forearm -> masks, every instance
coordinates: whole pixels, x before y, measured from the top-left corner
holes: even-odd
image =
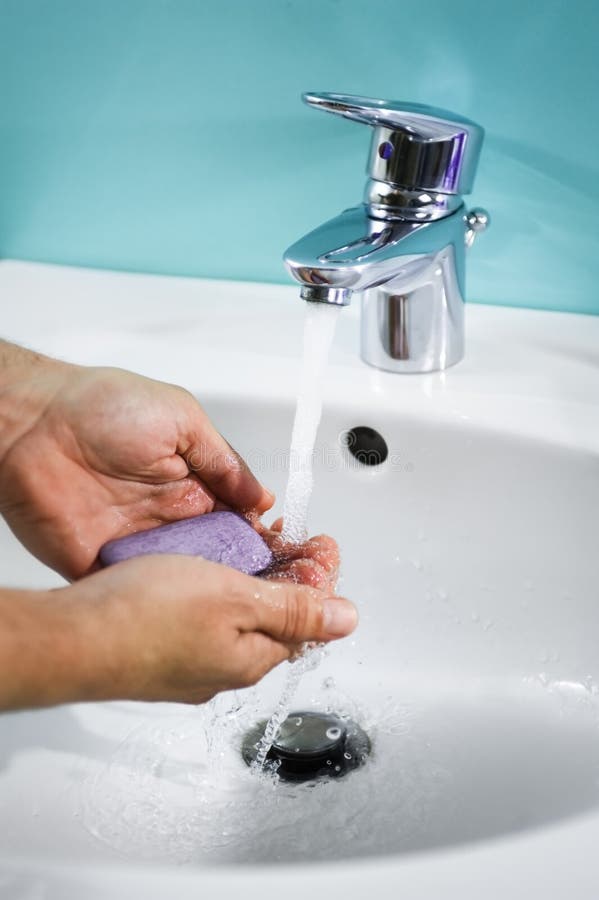
[[[103,694],[101,672],[95,652],[89,611],[73,602],[68,588],[55,591],[36,591],[0,589],[0,710],[6,710],[51,705],[97,698]]]
[[[0,463],[9,450],[38,420],[49,403],[59,390],[69,366],[63,363],[0,339]]]

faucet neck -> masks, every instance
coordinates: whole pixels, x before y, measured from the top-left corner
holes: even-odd
[[[453,214],[464,204],[461,195],[441,193],[419,189],[412,189],[371,178],[367,180],[364,196],[364,202],[367,208],[367,214],[372,218],[382,220],[400,220],[420,222],[437,220]]]

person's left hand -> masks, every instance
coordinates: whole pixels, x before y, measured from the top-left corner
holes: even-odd
[[[264,577],[270,580],[289,581],[326,591],[336,590],[337,585],[340,561],[338,546],[334,539],[327,535],[321,534],[308,539],[300,544],[287,543],[283,541],[281,534],[284,520],[280,517],[268,528],[257,522],[255,526],[273,553],[274,563]]]
[[[225,507],[257,516],[271,507],[275,497],[260,484],[236,452],[217,431],[196,399],[182,388],[148,379],[120,369],[79,367],[50,361],[42,375],[44,399],[39,412],[0,459],[0,510],[18,539],[37,557],[69,579],[78,579],[96,569],[99,549],[107,541],[127,534]]]

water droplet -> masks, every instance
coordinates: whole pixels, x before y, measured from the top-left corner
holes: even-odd
[[[332,726],[327,729],[326,733],[326,737],[330,740],[337,740],[341,735],[341,729],[336,726]]]
[[[349,752],[345,752],[344,754],[344,758],[347,760],[351,760],[352,757],[350,753]]]
[[[295,724],[296,726],[300,726],[301,725],[303,721],[302,717],[297,717],[295,720]]]
[[[336,772],[340,772],[341,771],[341,767],[338,765],[337,764],[334,768]]]

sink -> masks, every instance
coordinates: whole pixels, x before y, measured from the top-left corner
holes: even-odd
[[[299,899],[308,890],[355,898],[374,888],[380,896],[436,897],[561,897],[572,890],[572,871],[580,872],[576,897],[597,897],[599,875],[594,849],[599,835],[599,622],[597,544],[599,508],[599,320],[589,317],[475,306],[468,309],[468,358],[452,371],[423,376],[396,376],[365,367],[357,357],[357,309],[342,310],[326,388],[324,413],[315,455],[315,489],[310,511],[311,531],[334,534],[342,548],[342,592],[358,603],[362,620],[354,636],[327,649],[303,679],[293,708],[331,710],[352,715],[372,738],[372,754],[362,768],[320,785],[274,785],[249,773],[238,752],[245,729],[270,711],[283,688],[287,663],[254,688],[222,696],[204,707],[120,703],[78,705],[0,716],[0,897],[124,897],[142,889],[145,896],[197,896],[198,890],[261,898],[269,885]],[[218,427],[280,498],[273,514],[280,513],[293,411],[303,308],[293,289],[84,271],[7,262],[0,264],[2,295],[15,298],[4,323],[6,336],[75,361],[121,365],[194,389]],[[54,586],[61,580],[28,555],[3,526],[0,535],[3,585]],[[382,435],[390,451],[385,463],[369,467],[354,460],[347,447],[347,431],[365,425]]]

